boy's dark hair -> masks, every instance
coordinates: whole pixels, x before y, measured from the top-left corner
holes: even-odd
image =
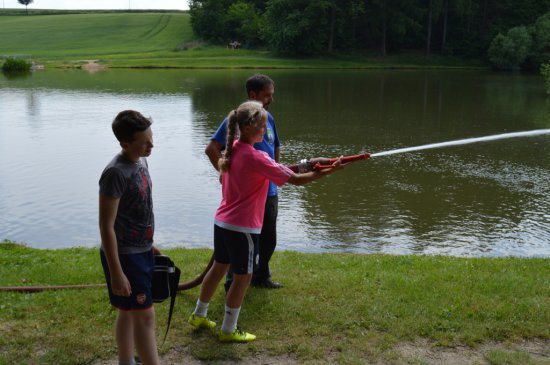
[[[152,120],[143,116],[142,114],[136,111],[132,110],[126,110],[120,112],[116,117],[112,123],[112,130],[116,137],[119,142],[126,142],[131,143],[134,139],[134,134],[136,133],[145,131],[152,124]]]
[[[257,74],[252,76],[246,81],[246,88],[247,96],[250,96],[250,92],[254,91],[252,92],[258,93],[263,90],[266,86],[274,85],[274,81],[272,79],[265,75],[261,74]]]

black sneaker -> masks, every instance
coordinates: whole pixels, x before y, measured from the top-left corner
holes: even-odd
[[[267,279],[259,281],[254,281],[252,282],[252,286],[259,288],[274,289],[279,289],[284,287],[281,283],[274,281],[270,278],[267,278]]]

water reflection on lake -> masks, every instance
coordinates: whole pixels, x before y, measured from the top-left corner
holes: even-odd
[[[132,108],[152,117],[155,147],[149,161],[153,184],[157,225],[156,240],[160,246],[211,247],[213,215],[221,197],[217,176],[202,150],[225,114],[245,99],[244,83],[251,70],[216,70],[114,70],[92,74],[76,71],[47,70],[25,78],[10,79],[0,78],[0,237],[42,248],[94,246],[99,242],[97,223],[98,179],[103,167],[119,149],[109,126],[117,111]],[[446,254],[476,256],[550,256],[550,136],[546,135],[381,157],[352,165],[341,173],[304,187],[285,186],[280,193],[279,248],[311,252],[327,251]],[[539,76],[466,71],[322,71],[265,70],[276,82],[275,102],[271,106],[283,144],[283,161],[293,162],[306,157],[376,152],[443,141],[550,127],[550,104]]]

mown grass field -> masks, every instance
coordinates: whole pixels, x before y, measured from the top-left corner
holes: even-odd
[[[550,261],[546,259],[496,258],[456,258],[452,257],[331,254],[305,254],[293,252],[276,252],[271,264],[277,277],[286,287],[278,291],[250,288],[238,321],[241,327],[259,336],[256,341],[245,345],[239,344],[221,345],[208,331],[195,331],[185,322],[198,297],[198,288],[178,293],[171,331],[161,353],[183,348],[195,359],[208,361],[241,360],[265,356],[284,357],[308,364],[336,363],[345,364],[381,363],[388,364],[426,364],[421,360],[407,357],[393,350],[395,346],[405,342],[427,340],[436,348],[447,348],[459,345],[475,348],[486,343],[517,343],[534,339],[550,344]],[[106,288],[48,291],[31,294],[0,291],[0,364],[90,364],[100,359],[116,358],[112,329],[115,313],[108,304]],[[80,248],[57,250],[39,250],[5,242],[0,244],[0,286],[81,284],[104,282],[97,249]],[[211,254],[210,250],[173,249],[165,251],[182,270],[182,281],[195,277],[205,266]],[[550,364],[550,358],[534,361],[528,353],[508,352],[496,349],[486,354],[491,364]],[[223,314],[224,292],[220,287],[210,306],[210,316],[220,324]],[[157,304],[157,335],[164,332],[169,304]]]
[[[152,68],[156,67],[185,68],[384,68],[407,68],[430,67],[459,68],[486,67],[481,61],[435,56],[428,58],[418,54],[412,54],[381,57],[374,54],[343,54],[327,57],[305,58],[283,57],[262,49],[247,49],[231,50],[221,46],[207,45],[196,38],[192,31],[189,14],[184,12],[140,12],[134,13],[114,12],[58,13],[31,12],[31,16],[25,16],[23,12],[5,11],[0,10],[0,57],[15,56],[29,58],[50,67],[79,67],[87,60],[95,60],[111,67],[137,67]]]
[[[14,16],[0,16],[0,26],[2,33],[0,40],[0,48],[2,55],[30,55],[34,58],[55,58],[98,57],[109,55],[130,57],[134,54],[152,54],[174,50],[180,43],[190,41],[193,37],[188,14],[182,13],[97,13],[85,14]]]

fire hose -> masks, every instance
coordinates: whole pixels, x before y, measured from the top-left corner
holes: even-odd
[[[100,287],[105,287],[107,284],[75,284],[73,285],[55,285],[33,286],[10,286],[0,287],[0,291],[2,291],[32,293],[50,290],[75,289],[95,288]],[[205,276],[212,265],[214,260],[213,254],[209,262],[203,272],[193,279],[179,284],[178,287],[178,291],[188,290],[197,286],[201,284]]]
[[[368,159],[371,155],[368,153],[363,153],[361,154],[341,157],[341,163],[344,164]],[[326,161],[325,164],[317,163],[312,166],[312,170],[319,171],[334,168],[333,164],[339,159],[337,158],[331,158]]]

